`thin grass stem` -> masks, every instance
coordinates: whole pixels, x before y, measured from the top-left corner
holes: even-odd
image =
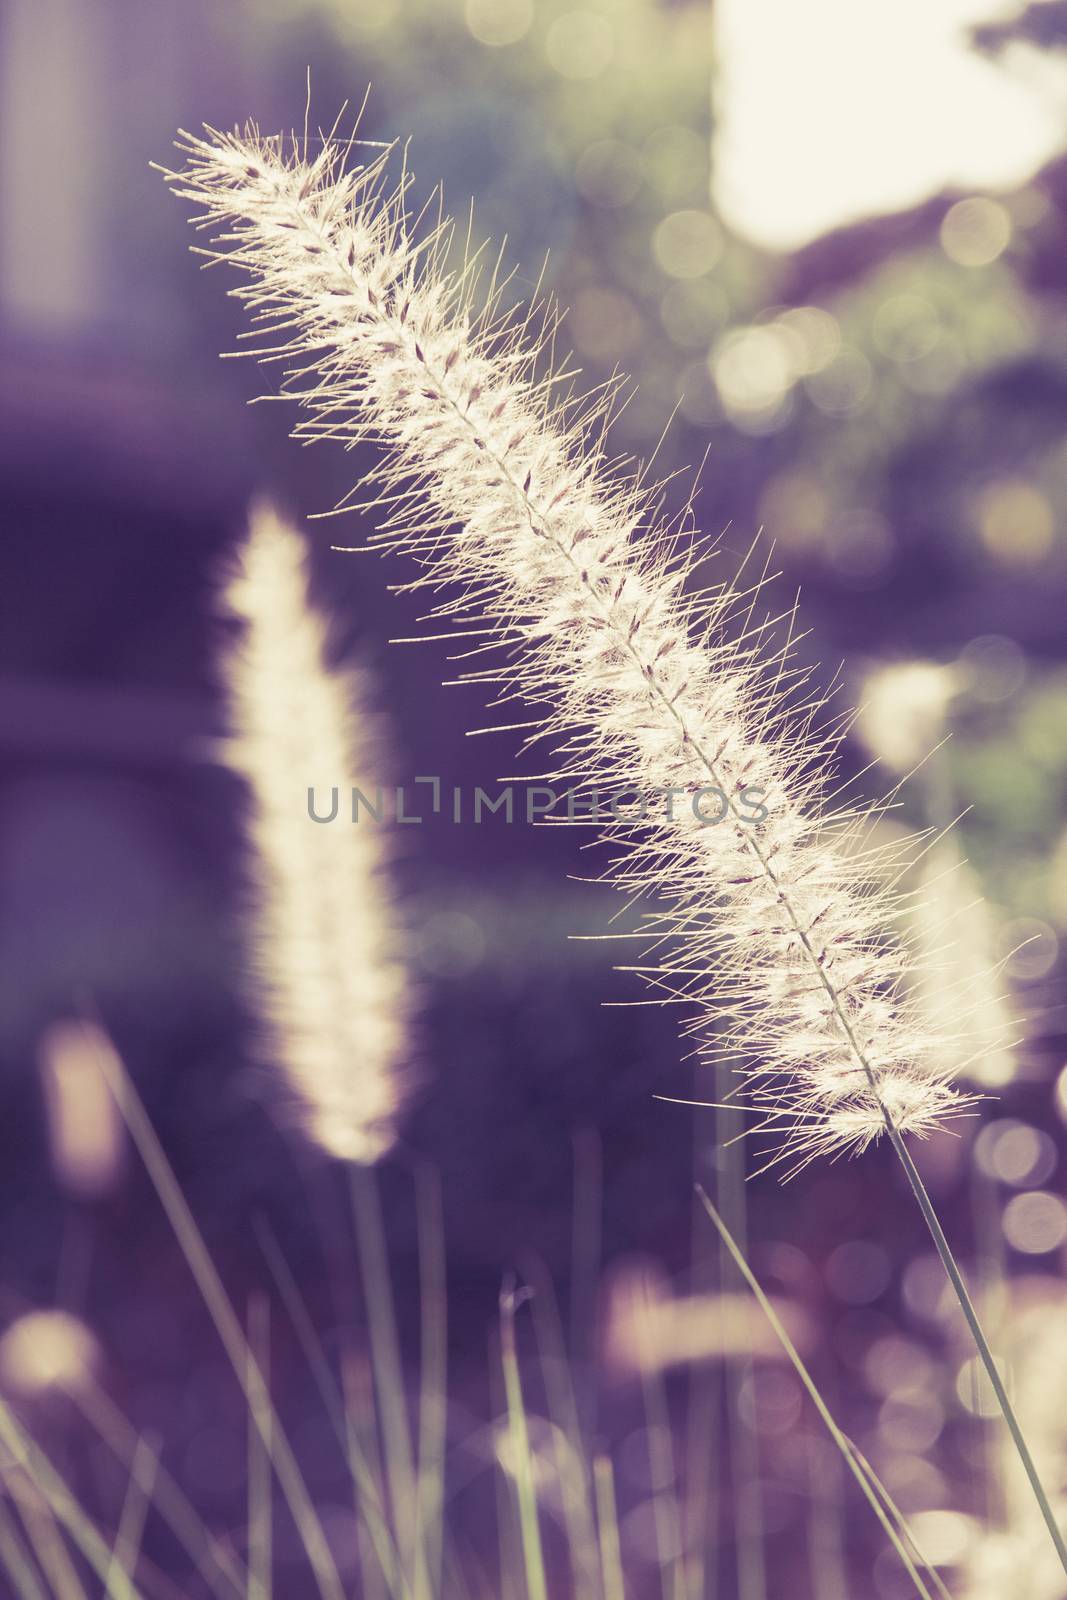
[[[215,1600],[243,1600],[245,1592],[245,1575],[233,1552],[208,1529],[183,1491],[158,1458],[153,1471],[153,1506],[195,1564],[196,1572],[210,1588]],[[67,1390],[69,1397],[115,1457],[132,1470],[140,1440],[135,1430],[102,1388],[84,1375],[78,1385]]]
[[[735,1520],[735,1547],[738,1600],[766,1600],[767,1590],[764,1549],[759,1440],[756,1429],[747,1424],[741,1412],[741,1397],[747,1382],[755,1404],[756,1374],[751,1354],[726,1359],[724,1373]],[[743,1111],[727,1100],[735,1082],[729,1058],[724,1055],[716,1058],[715,1073],[716,1187],[719,1208],[744,1254],[748,1247],[747,1193],[744,1174]],[[728,1254],[722,1244],[721,1276],[724,1289]]]
[[[504,1379],[513,1469],[516,1483],[524,1570],[528,1600],[548,1600],[528,1431],[517,1352],[515,1329],[515,1315],[519,1298],[514,1290],[507,1289],[502,1293],[500,1302],[501,1360]]]
[[[272,1481],[269,1443],[272,1420],[271,1406],[265,1405],[250,1370],[249,1376],[248,1485],[248,1600],[270,1600],[272,1589]],[[250,1301],[248,1319],[248,1340],[250,1350],[262,1373],[269,1372],[269,1306],[264,1296],[258,1294]]]
[[[427,1575],[416,1506],[416,1485],[413,1450],[393,1296],[377,1180],[374,1168],[354,1162],[351,1167],[351,1188],[360,1261],[363,1277],[375,1390],[381,1422],[386,1470],[393,1520],[405,1578],[417,1600],[428,1600]],[[405,1539],[404,1528],[411,1530]]]
[[[594,1129],[578,1129],[572,1137],[573,1161],[573,1196],[571,1241],[570,1356],[579,1381],[574,1388],[580,1434],[585,1442],[592,1438],[596,1419],[596,1390],[586,1377],[593,1364],[592,1333],[596,1326],[601,1252],[603,1185],[601,1140]]]
[[[328,1363],[319,1338],[284,1255],[265,1222],[261,1218],[256,1225],[257,1236],[267,1264],[294,1328],[352,1477],[357,1512],[366,1531],[390,1595],[410,1600],[389,1526],[383,1496],[341,1392]]]
[[[842,1518],[840,1457],[833,1449],[827,1449],[827,1460],[812,1458],[809,1482],[807,1537],[812,1600],[843,1600],[849,1591],[845,1562]]]
[[[159,1447],[142,1436],[135,1447],[128,1486],[113,1547],[111,1572],[126,1571],[132,1573],[137,1567],[148,1509],[151,1504],[154,1490]]]
[[[912,1552],[916,1561],[930,1577],[941,1600],[952,1600],[952,1596],[937,1570],[923,1554],[893,1498],[865,1455],[852,1440],[847,1440],[850,1452],[867,1478],[898,1529],[902,1539]]]
[[[647,1425],[649,1464],[655,1536],[663,1600],[685,1600],[685,1570],[680,1511],[677,1494],[677,1483],[668,1407],[661,1373],[648,1364],[642,1366],[642,1394]]]
[[[686,1440],[686,1577],[688,1600],[715,1600],[718,1590],[719,1505],[722,1473],[719,1447],[723,1374],[722,1365],[695,1360],[689,1365]],[[703,1210],[694,1192],[690,1232],[690,1292],[695,1296],[711,1295],[719,1288],[720,1242],[713,1241],[702,1224]],[[694,1118],[692,1128],[693,1173],[697,1182],[705,1160],[705,1134],[701,1119]],[[699,1097],[701,1065],[694,1067],[694,1098]]]
[[[523,1565],[521,1538],[516,1511],[516,1498],[506,1471],[497,1471],[493,1475],[496,1497],[496,1513],[495,1520],[498,1556],[498,1577],[496,1587],[492,1589],[489,1600],[495,1600],[498,1592],[501,1600],[528,1600],[520,1592],[518,1575],[522,1573]],[[508,1403],[504,1385],[502,1346],[499,1330],[494,1329],[489,1338],[489,1372],[492,1412],[494,1419],[506,1416]],[[498,1459],[504,1441],[498,1422],[494,1420],[491,1435],[493,1447]]]
[[[62,1523],[76,1546],[104,1585],[103,1595],[118,1600],[142,1600],[141,1592],[125,1571],[112,1571],[112,1552],[101,1538],[62,1477],[37,1444],[26,1435],[8,1406],[0,1400],[0,1443],[23,1472],[30,1487],[41,1499],[54,1523]]]
[[[554,1426],[554,1452],[576,1600],[599,1600],[600,1591],[595,1524],[586,1454],[584,1450],[571,1367],[566,1357],[559,1311],[551,1279],[540,1262],[531,1262],[527,1273],[534,1291],[532,1302],[533,1318],[550,1418]]]
[[[96,1051],[97,1063],[121,1111],[235,1373],[250,1404],[256,1391],[267,1392],[264,1380],[200,1232],[141,1101],[121,1063],[104,1052]],[[344,1600],[343,1588],[326,1537],[280,1419],[275,1414],[269,1436],[263,1438],[301,1537],[322,1600]]]
[[[2,1495],[0,1495],[0,1561],[17,1589],[19,1600],[48,1600],[36,1571]]]
[[[724,1222],[699,1184],[697,1190],[702,1203],[747,1285],[757,1300],[835,1443],[920,1595],[925,1600],[933,1600],[932,1594],[867,1477],[853,1456],[848,1440],[839,1428],[779,1316],[758,1282]]]
[[[30,1478],[16,1472],[10,1475],[10,1491],[17,1506],[23,1525],[43,1574],[53,1594],[67,1600],[88,1600],[86,1591],[76,1571],[58,1525],[38,1487]],[[112,1593],[110,1572],[105,1593]]]
[[[613,1470],[610,1458],[602,1454],[593,1461],[603,1585],[605,1600],[625,1600],[625,1589],[622,1566]]]
[[[435,1596],[441,1592],[444,1532],[443,1513],[445,1494],[444,1468],[447,1422],[447,1304],[445,1247],[441,1189],[438,1174],[428,1167],[420,1167],[416,1175],[416,1193],[419,1247],[421,1332],[420,1339],[420,1378],[416,1499],[418,1524],[417,1543],[423,1554],[428,1595]]]
[[[976,1310],[920,1174],[900,1133],[887,1119],[889,1136],[929,1230],[938,1254],[961,1308],[1006,1424],[1062,1566],[1067,1573],[1067,1545],[1055,1517]]]

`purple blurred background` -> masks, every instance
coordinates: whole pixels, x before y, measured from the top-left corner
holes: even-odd
[[[1031,939],[1009,972],[1030,1020],[981,1117],[1030,1130],[1034,1157],[1014,1185],[994,1154],[973,1158],[976,1126],[931,1141],[922,1165],[965,1258],[999,1258],[1008,1274],[1058,1272],[1066,1236],[1001,1227],[1015,1190],[1061,1200],[1062,934],[1067,922],[1066,313],[1067,163],[1052,150],[1009,183],[964,183],[932,170],[911,204],[832,218],[818,236],[776,248],[724,202],[730,169],[712,183],[719,126],[738,97],[726,21],[718,55],[709,7],[685,5],[322,4],[8,0],[0,6],[0,498],[0,1082],[6,1131],[0,1214],[2,1312],[57,1305],[82,1317],[100,1338],[111,1388],[212,1516],[239,1519],[244,1463],[243,1407],[149,1181],[133,1158],[99,1198],[71,1196],[53,1166],[37,1059],[48,1027],[92,1002],[126,1063],[236,1304],[270,1280],[254,1228],[265,1217],[293,1267],[329,1349],[357,1313],[343,1178],[278,1123],[269,1077],[252,1063],[235,916],[242,884],[240,785],[219,764],[217,574],[261,490],[301,516],[332,507],[368,463],[359,455],[289,445],[287,407],[245,407],[273,378],[247,361],[219,362],[242,330],[222,272],[199,273],[185,214],[148,163],[169,163],[175,129],[256,119],[267,131],[303,124],[307,65],[318,118],[374,87],[361,133],[412,140],[418,194],[437,182],[521,263],[520,292],[550,251],[549,285],[574,312],[569,331],[591,383],[620,363],[641,379],[619,446],[647,454],[682,396],[664,453],[667,468],[704,457],[696,520],[738,561],[762,524],[775,541],[784,604],[802,586],[802,656],[857,697],[873,664],[924,659],[957,672],[950,751],[939,771],[995,925],[994,958]],[[692,1176],[715,1180],[713,1114],[655,1102],[653,1094],[716,1098],[705,1072],[685,1061],[668,1012],[603,1006],[635,995],[606,945],[567,940],[602,928],[617,906],[609,890],[587,885],[580,837],[488,821],[478,830],[440,822],[408,831],[399,867],[424,998],[425,1082],[381,1179],[405,1339],[415,1351],[418,1272],[412,1176],[432,1167],[443,1192],[457,1415],[488,1416],[487,1351],[503,1274],[543,1259],[568,1305],[575,1191],[601,1173],[605,1267],[651,1259],[682,1290],[691,1267]],[[747,1185],[750,1258],[766,1284],[798,1298],[813,1321],[816,1374],[907,1509],[978,1510],[976,1423],[954,1387],[963,1356],[922,1297],[926,1239],[886,1151],[857,1162],[814,1168],[784,1190],[768,1175]],[[402,566],[330,550],[361,535],[355,519],[310,524],[317,596],[336,620],[340,647],[377,673],[401,773],[489,787],[515,763],[510,738],[465,739],[481,708],[475,689],[441,689],[446,648],[388,646],[417,630],[415,600],[386,593]],[[772,1574],[787,1572],[807,1515],[788,1439],[816,1434],[784,1375],[750,1406]],[[889,1432],[867,1357],[886,1337],[909,1341],[945,1364],[938,1429]],[[1059,70],[1063,8],[1048,2],[966,47],[993,74],[1006,47]],[[283,1409],[319,1416],[299,1351],[279,1316],[273,1371]],[[113,1488],[91,1447],[59,1416],[48,1439],[103,1505]],[[343,1502],[345,1465],[307,1420],[302,1445],[316,1493]],[[622,1440],[643,1426],[633,1390],[620,1380],[605,1400],[604,1434]],[[903,804],[907,824],[926,826],[936,800],[921,783]],[[788,145],[791,109],[770,106],[770,135]],[[878,1540],[848,1528],[859,1572]],[[580,1375],[596,1341],[580,1324],[573,1356]],[[619,1491],[636,1508],[644,1493],[638,1469]],[[844,758],[858,772],[870,754],[856,738]],[[882,1566],[873,1582],[891,1600],[898,1578]],[[863,780],[871,796],[893,781],[884,768]]]

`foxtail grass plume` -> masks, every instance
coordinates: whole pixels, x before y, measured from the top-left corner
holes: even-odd
[[[866,818],[825,806],[835,740],[811,734],[816,707],[795,708],[787,651],[777,656],[755,614],[760,589],[686,593],[695,544],[659,517],[656,487],[609,464],[604,437],[613,399],[571,400],[545,353],[556,327],[549,313],[506,314],[498,291],[479,301],[476,264],[450,274],[448,224],[416,243],[405,207],[405,183],[388,190],[384,155],[346,169],[339,144],[326,140],[313,158],[250,127],[242,133],[183,136],[186,170],[167,176],[179,194],[202,207],[201,223],[216,233],[209,259],[227,259],[246,275],[234,292],[250,309],[273,355],[284,349],[305,416],[296,432],[306,438],[377,442],[383,452],[371,483],[381,518],[375,545],[407,552],[422,567],[421,585],[450,587],[440,616],[502,643],[501,698],[536,707],[536,733],[552,735],[563,752],[551,780],[642,795],[670,790],[643,822],[608,821],[604,830],[622,846],[614,875],[627,892],[647,895],[654,957],[641,968],[660,1000],[688,1004],[697,1047],[741,1059],[776,1155],[794,1168],[819,1153],[862,1149],[888,1129],[926,1134],[961,1104],[906,993],[907,947],[886,933],[899,908],[878,861],[853,846]]]
[[[309,602],[305,541],[268,506],[258,505],[224,593],[225,606],[244,627],[223,661],[231,735],[225,746],[227,764],[248,782],[252,891],[245,925],[267,1053],[283,1068],[309,1137],[336,1157],[368,1164],[392,1145],[407,1086],[410,999],[398,948],[385,833],[376,824],[329,826],[311,821],[306,800],[309,786],[328,791],[346,778],[374,789],[383,755],[378,720],[370,708],[366,682],[354,669],[337,670],[329,664],[326,622]]]

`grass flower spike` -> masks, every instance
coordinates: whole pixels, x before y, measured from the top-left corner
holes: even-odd
[[[662,997],[691,1001],[694,1034],[710,1050],[722,1045],[722,1011],[733,1021],[727,1048],[751,1063],[750,1093],[793,1165],[821,1151],[860,1150],[888,1128],[925,1134],[959,1105],[958,1093],[938,1069],[935,1043],[918,1028],[902,988],[907,951],[885,934],[896,907],[854,845],[862,819],[826,816],[822,806],[826,752],[808,736],[811,710],[790,715],[776,686],[784,662],[760,660],[761,627],[751,625],[753,598],[716,590],[695,602],[682,593],[689,559],[655,517],[655,495],[637,479],[608,469],[600,426],[607,406],[566,403],[543,360],[544,335],[500,313],[498,296],[476,313],[471,273],[446,274],[447,226],[416,246],[409,234],[403,191],[384,193],[383,158],[346,171],[329,142],[312,162],[251,131],[187,140],[188,167],[171,179],[181,194],[203,205],[208,225],[226,225],[218,250],[250,276],[235,292],[252,307],[272,347],[281,332],[287,355],[310,375],[298,385],[305,436],[376,440],[387,452],[375,478],[387,516],[379,539],[416,557],[430,582],[461,585],[470,627],[488,627],[513,647],[500,674],[507,695],[549,708],[541,726],[564,740],[562,775],[573,783],[668,797],[642,825],[607,824],[628,845],[617,874],[625,887],[655,896],[648,929],[665,951],[645,973]],[[758,822],[745,796],[766,808]]]
[[[374,1161],[392,1144],[403,1099],[409,1001],[397,953],[385,841],[377,826],[319,826],[308,817],[307,788],[376,776],[382,742],[359,674],[333,670],[327,658],[327,624],[308,602],[305,541],[267,506],[259,505],[225,591],[226,608],[243,624],[242,635],[226,655],[224,672],[231,726],[226,762],[248,782],[251,805],[248,828],[253,855],[253,895],[246,927],[252,953],[258,1008],[267,1025],[269,1055],[283,1067],[310,1137],[335,1156],[364,1163]]]

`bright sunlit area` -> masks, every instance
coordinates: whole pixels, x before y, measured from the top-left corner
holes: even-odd
[[[996,190],[1020,184],[1061,148],[1067,126],[1067,64],[1017,41],[993,60],[974,51],[973,29],[1009,19],[1023,8],[993,9],[987,0],[810,0],[794,5],[777,0],[716,0],[714,14],[720,123],[714,151],[713,192],[725,218],[750,240],[773,249],[789,251],[849,222],[903,210],[944,189]]]

